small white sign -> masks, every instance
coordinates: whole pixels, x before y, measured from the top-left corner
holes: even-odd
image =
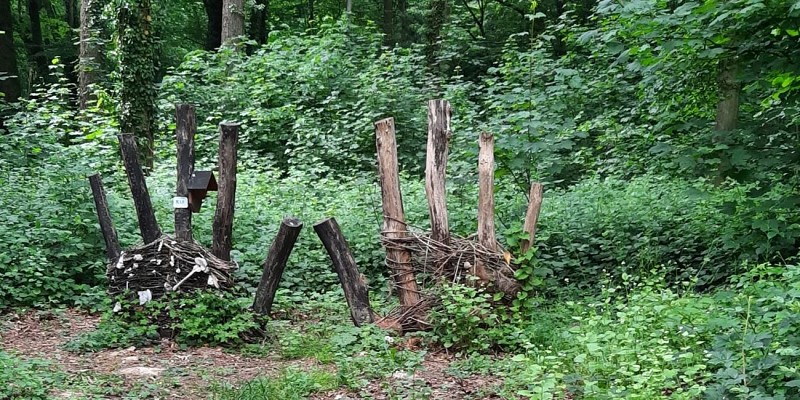
[[[185,209],[189,207],[189,202],[187,197],[174,197],[173,200],[173,208],[178,209]]]

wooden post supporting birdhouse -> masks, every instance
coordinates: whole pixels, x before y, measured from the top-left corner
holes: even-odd
[[[194,136],[196,132],[196,118],[194,106],[185,104],[176,105],[176,128],[177,158],[177,173],[176,196],[174,207],[175,229],[175,238],[180,241],[192,241],[192,212],[189,202],[189,183],[194,172]]]

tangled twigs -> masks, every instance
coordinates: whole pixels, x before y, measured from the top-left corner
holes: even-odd
[[[194,242],[178,241],[169,236],[165,235],[150,243],[136,246],[123,252],[117,260],[109,264],[107,274],[109,283],[108,290],[110,295],[117,295],[126,291],[137,292],[150,291],[151,298],[156,299],[171,291],[179,291],[183,292],[211,287],[227,290],[233,287],[232,271],[237,267],[234,263],[217,258],[206,249]]]

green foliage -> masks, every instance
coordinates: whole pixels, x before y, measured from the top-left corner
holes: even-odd
[[[233,345],[242,343],[246,339],[246,335],[252,334],[258,325],[252,312],[247,310],[249,299],[238,299],[229,294],[222,294],[201,291],[178,297],[169,307],[169,315],[174,321],[172,326],[177,332],[176,340],[181,343],[193,345],[212,344]]]
[[[445,284],[438,288],[442,305],[431,311],[429,319],[434,322],[432,334],[434,338],[446,348],[454,348],[467,351],[486,351],[496,344],[496,335],[503,333],[497,328],[505,322],[503,316],[498,314],[502,308],[494,307],[492,296],[481,288],[462,284]]]
[[[50,364],[44,361],[38,360],[22,360],[10,353],[0,350],[0,398],[9,399],[19,399],[44,400],[50,398],[49,393],[52,386],[62,378],[58,372],[52,371]]]
[[[212,398],[216,400],[224,400],[228,399],[237,400],[275,399],[288,400],[300,400],[305,399],[312,394],[332,390],[338,387],[338,381],[337,376],[327,371],[317,370],[304,371],[291,368],[284,370],[277,376],[273,378],[263,377],[250,381],[240,388],[234,388],[223,386],[212,387],[213,394]]]

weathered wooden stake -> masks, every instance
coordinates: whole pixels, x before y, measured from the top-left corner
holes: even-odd
[[[377,153],[384,219],[383,228],[383,234],[389,239],[394,239],[406,237],[407,228],[404,219],[404,213],[400,188],[395,131],[393,118],[386,118],[375,123]],[[411,261],[411,253],[407,250],[392,248],[386,248],[387,254],[386,260],[396,284],[397,284],[401,306],[408,307],[416,304],[421,300]]]
[[[521,241],[521,249],[523,254],[528,251],[535,241],[535,235],[543,197],[543,187],[541,183],[535,182],[531,184],[530,195],[530,201],[527,210],[523,226],[523,231],[529,234],[529,239]]]
[[[280,280],[291,252],[303,225],[299,219],[293,218],[286,218],[282,222],[274,240],[270,248],[266,259],[263,265],[263,271],[261,279],[257,289],[253,305],[253,309],[255,313],[263,315],[269,315]]]
[[[431,238],[449,246],[450,238],[446,200],[446,192],[445,188],[448,151],[448,142],[451,131],[450,127],[451,109],[449,102],[442,100],[429,100],[428,105],[428,133],[426,169],[425,173],[426,179],[426,192],[429,205],[431,228]]]
[[[151,243],[159,238],[162,234],[157,222],[151,202],[151,200],[139,159],[135,137],[131,134],[120,134],[119,139],[120,147],[128,181],[136,209],[141,235],[145,243]]]
[[[188,185],[194,170],[194,136],[196,132],[196,119],[195,110],[193,106],[185,104],[176,105],[176,127],[177,157],[177,174],[176,197],[183,197],[187,199],[187,208],[174,208],[175,228],[175,236],[178,241],[192,241],[192,212],[188,205]]]
[[[229,261],[232,244],[232,231],[234,215],[237,165],[237,149],[239,124],[223,122],[220,126],[220,136],[218,162],[219,168],[218,195],[213,225],[213,234],[212,253],[218,258]]]
[[[479,159],[478,163],[479,179],[479,195],[477,220],[478,224],[478,242],[484,247],[492,251],[496,250],[496,242],[494,216],[494,139],[491,133],[485,132],[481,132],[479,140]],[[491,280],[491,276],[485,268],[482,262],[476,259],[475,274],[481,281],[486,282]]]
[[[334,218],[328,218],[316,223],[313,227],[326,249],[331,259],[343,288],[346,299],[351,311],[352,320],[356,326],[374,322],[374,315],[369,303],[368,293],[364,279],[359,272],[354,258],[337,222]]]
[[[109,261],[113,261],[118,259],[121,253],[121,249],[118,240],[116,231],[111,218],[107,200],[103,186],[101,176],[97,174],[89,176],[89,180],[93,195],[99,222],[106,246],[106,250]]]

